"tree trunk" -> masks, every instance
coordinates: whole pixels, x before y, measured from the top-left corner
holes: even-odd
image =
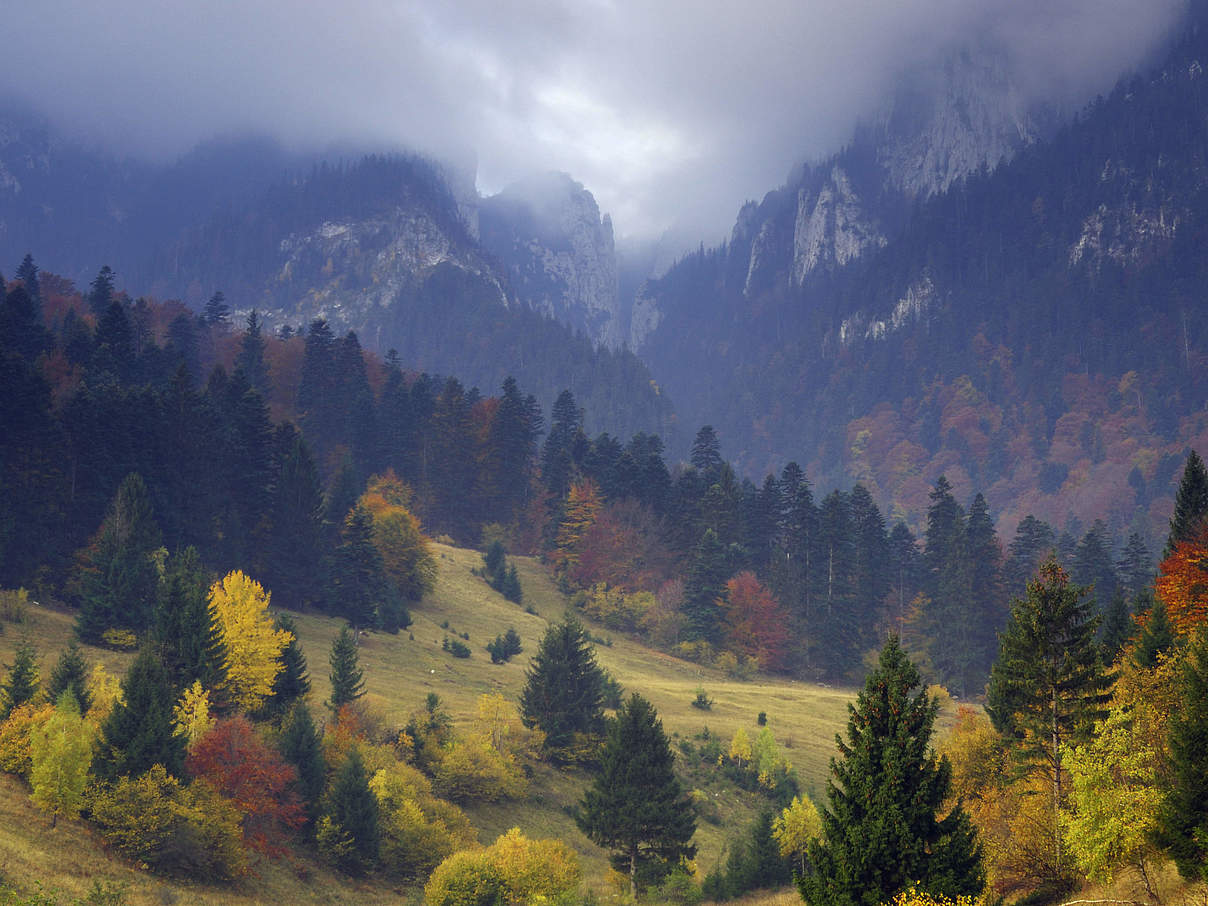
[[[633,846],[630,851],[630,890],[632,902],[636,903],[637,897],[636,875],[637,855],[637,847]]]
[[[1055,841],[1055,869],[1060,872],[1062,861],[1062,842],[1060,829],[1058,825],[1061,800],[1061,785],[1060,732],[1058,718],[1058,696],[1055,684],[1051,692],[1052,756],[1053,814]]]

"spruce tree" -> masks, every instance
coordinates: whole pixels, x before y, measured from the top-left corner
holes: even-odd
[[[938,705],[920,686],[920,674],[902,651],[896,637],[890,637],[850,712],[846,741],[836,736],[841,758],[831,760],[832,780],[828,782],[828,805],[823,814],[823,838],[810,844],[809,858],[815,870],[797,881],[804,901],[812,906],[877,906],[913,883],[934,896],[978,896],[985,885],[975,828],[958,804],[941,817],[950,790],[951,770],[946,758],[938,758],[930,747]]]
[[[521,717],[526,727],[539,727],[545,734],[544,748],[556,757],[568,756],[572,747],[581,742],[589,743],[603,728],[604,677],[581,624],[570,613],[562,621],[548,628],[530,665],[520,702]]]
[[[1208,520],[1208,474],[1203,461],[1193,449],[1189,454],[1176,496],[1174,512],[1170,520],[1170,530],[1163,557],[1169,556],[1179,542],[1195,539]]]
[[[1122,590],[1118,588],[1104,609],[1100,643],[1103,653],[1103,659],[1106,664],[1112,663],[1131,637],[1134,627],[1132,617]]]
[[[189,547],[170,559],[161,582],[152,627],[152,637],[159,646],[160,658],[174,688],[179,691],[190,687],[195,680],[208,689],[215,689],[223,680],[226,652],[221,635],[210,614],[208,596],[210,583],[195,548]]]
[[[1148,669],[1156,666],[1160,656],[1171,650],[1176,642],[1175,630],[1169,619],[1164,602],[1159,598],[1154,601],[1133,653],[1133,660],[1137,666]]]
[[[63,651],[51,672],[47,686],[48,699],[57,703],[64,692],[70,692],[75,700],[78,709],[81,714],[86,714],[91,704],[91,699],[87,689],[88,681],[88,668],[78,643],[73,639]]]
[[[265,358],[266,343],[261,332],[261,322],[257,312],[254,308],[249,314],[246,321],[246,329],[241,340],[240,349],[235,362],[237,370],[242,370],[252,388],[263,396],[267,396],[269,389],[268,368]]]
[[[297,769],[296,789],[306,808],[308,819],[312,824],[317,818],[326,781],[326,765],[323,754],[321,735],[305,702],[297,701],[289,712],[282,729],[279,745],[282,756]]]
[[[38,693],[40,686],[36,651],[28,640],[23,640],[17,645],[13,664],[8,666],[8,674],[4,682],[0,687],[0,722],[6,720],[14,709],[32,700]]]
[[[691,841],[695,831],[695,812],[675,773],[673,752],[652,704],[635,692],[609,721],[607,735],[600,762],[600,770],[581,803],[576,820],[583,832],[597,844],[610,850],[613,867],[629,875],[631,896],[636,899],[639,882],[657,881],[684,858],[690,858],[696,853]]]
[[[293,709],[295,705],[309,693],[311,688],[306,659],[298,640],[296,623],[288,614],[278,613],[275,620],[276,628],[290,633],[291,638],[278,657],[281,667],[273,681],[272,689],[261,710],[266,718],[278,720]]]
[[[1160,806],[1156,834],[1157,843],[1172,859],[1183,877],[1191,881],[1208,881],[1208,733],[1208,634],[1201,627],[1193,636],[1183,664],[1179,692],[1179,703],[1171,717],[1169,732],[1170,758],[1170,786]]]
[[[352,845],[343,848],[337,860],[339,867],[352,874],[360,874],[376,865],[380,854],[379,804],[368,784],[369,778],[358,749],[354,747],[335,776],[327,801],[324,817],[330,820],[334,833]]]
[[[157,764],[162,765],[169,774],[180,778],[184,766],[185,740],[175,733],[173,718],[175,694],[166,671],[151,647],[143,647],[121,683],[122,695],[101,728],[101,737],[93,767],[95,775],[103,781],[113,781],[121,777],[141,774]]]
[[[710,528],[705,530],[694,552],[685,587],[685,600],[681,610],[687,621],[687,631],[689,639],[704,641],[714,644],[720,642],[723,608],[720,602],[725,594],[725,584],[732,574],[732,564],[730,555],[714,530]]]
[[[1064,867],[1058,818],[1066,797],[1063,746],[1086,740],[1095,721],[1106,716],[1105,705],[1112,679],[1104,666],[1095,639],[1099,625],[1088,599],[1088,589],[1072,584],[1067,573],[1051,558],[1041,566],[1035,579],[1027,585],[1027,597],[1014,601],[1007,627],[1000,635],[1000,653],[990,675],[986,706],[995,729],[1016,741],[1015,751],[1024,767],[1042,771],[1051,785],[1053,830],[1056,849],[1050,862],[1060,873]],[[1062,876],[1042,880],[1062,882]]]
[[[382,557],[373,541],[373,518],[367,508],[358,504],[347,514],[341,534],[341,541],[333,556],[330,571],[328,612],[346,618],[355,630],[370,627],[376,624],[378,609],[386,596],[387,584]]]
[[[333,642],[329,660],[331,668],[330,676],[331,692],[329,707],[337,713],[343,705],[351,703],[364,695],[364,687],[363,672],[360,667],[355,634],[346,625]]]

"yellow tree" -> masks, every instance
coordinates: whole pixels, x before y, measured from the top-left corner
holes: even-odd
[[[752,747],[745,729],[740,727],[733,736],[729,749],[729,758],[744,767],[751,762],[753,755]]]
[[[30,745],[32,768],[30,776],[33,802],[52,816],[52,827],[56,826],[59,815],[75,818],[82,809],[92,755],[92,734],[88,725],[81,716],[75,697],[69,692],[63,692],[49,720],[31,732]]]
[[[175,733],[185,739],[187,747],[192,748],[195,742],[205,735],[213,724],[213,720],[210,710],[210,702],[208,690],[203,689],[199,681],[195,680],[190,688],[186,689],[173,709]]]
[[[798,867],[798,874],[804,875],[806,868],[806,855],[811,841],[819,838],[822,833],[821,818],[816,807],[811,800],[795,796],[792,801],[773,822],[772,834],[778,845],[781,858],[793,858]]]
[[[587,531],[596,521],[603,506],[602,499],[595,483],[588,478],[569,487],[565,504],[565,513],[559,525],[554,550],[551,555],[556,570],[560,572],[569,571],[580,561],[580,545]]]
[[[390,469],[384,474],[372,477],[359,502],[372,516],[372,543],[381,556],[385,573],[407,600],[418,600],[435,587],[437,568],[426,538],[422,532],[419,520],[408,509],[412,492]]]
[[[292,633],[274,628],[274,620],[268,610],[270,596],[258,583],[236,569],[211,587],[209,599],[211,619],[222,636],[226,651],[225,678],[221,687],[227,698],[242,712],[250,712],[256,709],[271,692],[274,679],[282,667],[278,658],[284,648],[293,638]]]

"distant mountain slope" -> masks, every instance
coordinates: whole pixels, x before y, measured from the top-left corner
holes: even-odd
[[[825,484],[864,480],[881,499],[920,512],[930,484],[941,471],[967,492],[980,487],[1009,525],[1029,510],[1055,521],[1106,515],[1125,525],[1136,517],[1155,535],[1165,516],[1150,506],[1170,491],[1184,446],[1208,442],[1206,347],[1208,332],[1200,297],[1208,276],[1203,250],[1208,212],[1208,108],[1204,76],[1208,47],[1204,30],[1192,26],[1156,72],[1128,81],[1047,140],[1032,143],[1024,130],[1009,162],[953,182],[936,169],[913,199],[893,182],[885,146],[871,129],[842,154],[742,212],[728,245],[689,256],[660,280],[648,282],[636,302],[634,321],[652,325],[639,349],[689,420],[712,420],[730,451],[755,472],[800,457]],[[927,154],[914,154],[900,185],[926,170]]]

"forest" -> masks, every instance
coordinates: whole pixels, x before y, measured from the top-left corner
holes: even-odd
[[[917,538],[903,518],[890,524],[865,486],[816,490],[796,462],[754,484],[723,459],[717,431],[699,428],[687,463],[669,463],[659,436],[589,437],[575,395],[562,391],[548,413],[510,377],[493,397],[454,378],[408,370],[397,351],[379,358],[319,320],[269,337],[254,311],[238,326],[220,292],[196,315],[178,303],[128,298],[105,267],[84,293],[26,258],[0,293],[0,589],[0,616],[14,624],[33,596],[70,607],[78,642],[137,654],[121,680],[91,669],[73,643],[44,671],[41,653],[22,643],[1,682],[0,769],[26,778],[35,802],[54,818],[86,815],[116,852],[170,874],[238,878],[253,852],[271,859],[299,840],[340,871],[426,883],[428,902],[520,902],[577,895],[580,878],[573,850],[516,832],[481,850],[458,803],[521,797],[533,763],[561,764],[593,776],[574,820],[611,858],[631,897],[722,899],[796,878],[807,903],[939,902],[980,896],[1053,903],[1083,882],[1134,876],[1152,901],[1164,890],[1167,860],[1189,881],[1205,869],[1202,746],[1208,581],[1208,475],[1195,452],[1188,454],[1161,563],[1140,534],[1114,538],[1103,521],[1073,532],[1027,515],[1004,542],[983,494],[936,479]],[[591,626],[636,636],[669,653],[740,679],[766,674],[861,687],[824,801],[811,802],[767,738],[734,737],[714,761],[769,801],[770,811],[703,881],[691,871],[693,822],[670,743],[650,702],[598,668],[592,653]],[[458,737],[437,695],[400,727],[384,727],[362,708],[358,640],[364,633],[406,633],[412,606],[432,591],[437,569],[430,539],[483,550],[482,580],[523,608],[514,557],[540,557],[573,609],[541,638],[519,703],[483,696],[480,734]],[[308,705],[309,671],[290,614],[335,616],[347,624],[329,652],[332,694],[321,722]],[[962,703],[954,730],[933,740],[940,695]],[[519,638],[501,634],[489,647],[492,662],[520,655]],[[452,629],[444,649],[457,658],[470,652]]]

